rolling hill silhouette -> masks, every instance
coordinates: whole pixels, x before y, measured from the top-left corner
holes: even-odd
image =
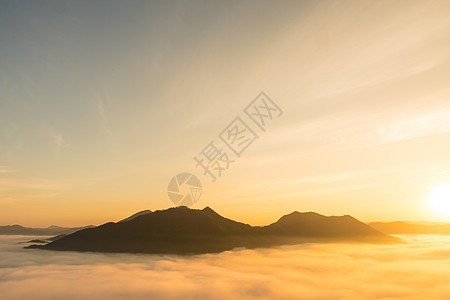
[[[249,248],[291,244],[306,242],[328,242],[337,241],[360,242],[396,242],[398,239],[382,233],[359,221],[349,216],[335,217],[329,217],[314,213],[303,213],[295,212],[282,217],[276,222],[267,226],[255,227],[228,219],[223,217],[208,207],[201,210],[178,207],[143,214],[130,220],[116,223],[107,223],[97,227],[81,230],[56,240],[46,245],[34,245],[27,247],[55,250],[110,252],[150,253],[189,254],[219,252],[239,247]]]
[[[147,214],[153,212],[151,211],[147,209],[147,210],[140,211],[118,222],[124,222],[129,221],[139,216]]]
[[[266,227],[267,232],[278,235],[287,235],[315,237],[351,237],[376,236],[380,234],[380,232],[369,226],[348,215],[342,216],[325,216],[312,212],[301,213],[296,211],[279,219],[277,222]]]
[[[407,222],[399,221],[392,222],[375,222],[369,223],[370,226],[382,232],[389,234],[446,234],[450,234],[450,224],[447,223],[443,224],[428,224],[426,223],[424,224]]]
[[[30,235],[35,236],[44,235],[67,235],[82,229],[94,227],[93,225],[86,226],[82,227],[77,227],[71,228],[61,227],[53,225],[46,228],[33,228],[25,227],[18,225],[8,225],[4,226],[0,226],[0,235]]]

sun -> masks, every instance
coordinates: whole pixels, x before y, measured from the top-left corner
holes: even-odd
[[[436,187],[432,190],[427,199],[428,203],[428,204],[436,213],[447,216],[450,216],[450,184],[445,184]]]

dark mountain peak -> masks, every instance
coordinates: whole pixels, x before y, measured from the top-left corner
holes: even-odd
[[[155,214],[159,215],[163,215],[167,217],[175,217],[175,216],[179,218],[192,218],[197,217],[202,218],[206,217],[209,219],[226,219],[217,213],[212,209],[210,207],[206,207],[202,209],[194,209],[184,206],[180,206],[176,207],[173,207],[168,209],[155,211]]]
[[[178,254],[217,252],[233,249],[235,247],[267,247],[275,245],[292,244],[311,241],[373,241],[392,242],[396,239],[375,230],[369,226],[349,216],[335,217],[328,217],[312,212],[294,212],[284,216],[275,223],[262,227],[255,227],[226,218],[218,214],[208,206],[203,209],[192,209],[182,206],[140,215],[128,221],[115,223],[110,222],[94,228],[85,229],[60,238],[46,245],[40,247],[44,249],[58,250],[113,252],[180,253]]]
[[[153,212],[147,209],[145,210],[143,210],[136,213],[118,222],[124,222],[132,220],[136,218],[137,217],[151,213]]]
[[[183,206],[179,206],[173,208],[175,209],[182,210],[196,210],[194,209],[190,209],[189,207],[185,206],[181,205]]]
[[[325,216],[319,214],[314,212],[301,212],[295,211],[291,213],[283,216],[275,223],[282,222],[289,222],[297,220],[305,219],[310,219],[325,218]]]
[[[343,219],[351,220],[361,222],[352,216],[350,215],[344,215],[342,216],[333,216],[331,217],[335,217]]]
[[[157,214],[170,215],[172,214],[177,215],[190,215],[195,214],[201,211],[202,210],[196,209],[192,209],[186,206],[177,206],[175,207],[171,207],[167,209],[157,210],[153,213]]]
[[[64,228],[59,226],[53,225],[50,226],[46,228],[49,229],[64,229]]]
[[[284,216],[276,222],[268,226],[267,225],[267,230],[273,234],[278,235],[300,235],[314,237],[348,237],[375,236],[382,234],[378,231],[349,215],[339,216],[326,216],[313,212],[300,212],[296,211],[292,213]]]
[[[25,228],[23,226],[17,224],[13,225],[7,225],[2,227],[16,228],[18,229],[19,228]]]
[[[221,215],[220,215],[212,209],[209,207],[205,207],[206,208],[202,209],[202,212],[211,216],[222,217]]]
[[[305,212],[303,212],[295,211],[291,213],[284,216],[313,216],[311,217],[318,216],[322,216],[323,218],[323,215],[311,211]]]
[[[165,209],[158,210],[154,211],[154,213],[159,214],[171,214],[186,213],[190,213],[196,211],[200,211],[197,209],[192,209],[186,206],[174,206],[176,207],[172,207]]]
[[[327,216],[314,212],[311,211],[307,212],[301,212],[295,211],[291,213],[283,216],[278,220],[278,222],[282,221],[283,222],[289,221],[312,220],[336,219],[344,220],[348,220],[359,221],[355,218],[350,215],[336,216]]]

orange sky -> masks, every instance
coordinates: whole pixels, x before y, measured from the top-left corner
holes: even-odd
[[[193,208],[209,206],[225,216],[256,225],[266,224],[291,211],[314,211],[329,215],[350,214],[362,220],[411,220],[450,221],[450,217],[437,214],[427,206],[426,199],[433,187],[450,182],[450,42],[449,1],[301,2],[231,2],[224,3],[112,3],[107,8],[98,3],[54,3],[48,6],[10,2],[0,10],[0,225],[15,224],[33,226],[98,224],[123,218],[141,209],[162,209],[172,206],[166,194],[168,181],[179,172],[195,173],[202,182],[203,195]],[[195,164],[194,157],[236,117],[244,115],[243,110],[263,90],[283,109],[283,115],[269,123],[265,132],[255,128],[259,137],[214,184]]]

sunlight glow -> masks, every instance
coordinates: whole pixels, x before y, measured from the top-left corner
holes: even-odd
[[[442,215],[449,216],[450,216],[450,184],[446,184],[439,186],[435,187],[431,193],[430,192],[429,196],[427,200],[429,206],[436,212]]]

